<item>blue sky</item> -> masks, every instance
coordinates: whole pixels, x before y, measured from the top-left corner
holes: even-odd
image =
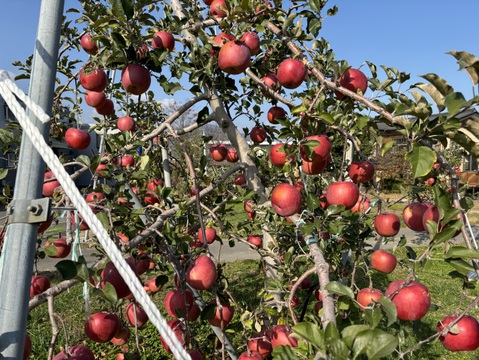
[[[477,14],[479,14],[479,0],[463,0],[452,2],[445,0],[406,0],[396,1],[374,0],[330,0],[329,5],[338,5],[339,11],[335,17],[326,17],[321,35],[328,39],[338,59],[346,59],[352,67],[359,67],[367,60],[379,65],[387,65],[412,74],[412,82],[422,81],[418,75],[433,72],[444,78],[458,91],[463,92],[466,98],[472,96],[472,85],[466,71],[458,71],[458,66],[453,56],[444,53],[451,50],[464,50],[479,56],[479,42],[477,38]],[[17,70],[10,64],[16,60],[25,60],[28,55],[32,53],[37,27],[41,0],[22,0],[8,1],[4,0],[0,3],[2,14],[2,21],[0,21],[1,44],[0,69],[12,71]],[[66,9],[77,2],[73,0],[66,0]],[[26,91],[28,84],[22,82],[21,87]]]

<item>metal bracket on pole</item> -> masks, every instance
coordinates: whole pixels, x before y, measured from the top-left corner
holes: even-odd
[[[32,224],[45,222],[50,218],[51,199],[47,197],[42,199],[24,200],[16,199],[11,202],[6,211],[8,216],[8,223],[28,223]]]

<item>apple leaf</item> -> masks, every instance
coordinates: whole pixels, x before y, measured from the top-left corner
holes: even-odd
[[[393,353],[396,349],[399,343],[398,338],[395,336],[378,329],[370,329],[360,333],[354,342],[353,349],[355,356],[365,353],[369,359],[377,359],[388,356]]]
[[[45,254],[48,256],[53,256],[57,255],[58,251],[57,247],[53,245],[49,245],[44,248]]]
[[[288,360],[292,359],[297,358],[292,349],[291,346],[287,346],[279,345],[274,349],[272,354],[275,359],[284,360]]]
[[[95,288],[93,291],[93,295],[100,297],[106,300],[112,304],[115,304],[118,300],[117,294],[115,289],[113,285],[109,282],[105,282],[102,289]]]
[[[388,327],[392,325],[397,319],[397,309],[395,305],[388,297],[382,296],[378,301],[378,302],[382,307],[388,319],[388,323],[387,325]]]
[[[85,281],[89,278],[89,272],[83,258],[83,262],[75,262],[71,260],[63,260],[58,262],[55,266],[61,275],[63,279],[68,280],[75,278]]]
[[[451,239],[459,229],[452,227],[449,226],[447,227],[441,231],[435,234],[432,240],[435,244],[440,244],[445,242]]]
[[[448,118],[450,118],[456,115],[460,109],[464,107],[466,105],[466,101],[462,93],[458,92],[454,92],[446,96],[445,100],[445,104],[448,110]]]
[[[307,198],[306,199],[306,203],[307,207],[309,210],[313,210],[319,207],[320,205],[320,201],[317,195],[313,194],[308,194]]]
[[[354,341],[358,335],[360,333],[371,328],[367,325],[350,325],[342,330],[342,338],[346,345],[351,348],[353,345]]]
[[[105,229],[108,229],[110,225],[109,219],[106,213],[102,212],[99,212],[95,215],[102,224]]]
[[[437,159],[436,154],[433,150],[425,146],[414,143],[411,152],[406,154],[406,160],[410,161],[412,168],[412,174],[414,178],[415,178],[427,175],[431,170],[433,166]]]
[[[8,169],[4,168],[0,169],[0,180],[1,180],[7,177],[8,173]]]
[[[331,293],[336,294],[342,296],[346,296],[352,299],[354,299],[354,294],[352,290],[348,287],[336,281],[332,281],[326,286],[326,290],[327,290]]]
[[[479,81],[479,59],[473,55],[467,52],[463,51],[456,51],[454,50],[446,53],[455,57],[459,65],[459,70],[465,69],[468,73],[472,81],[472,85],[476,85]]]
[[[295,325],[292,329],[294,334],[315,345],[321,349],[325,349],[325,342],[324,333],[318,325],[308,322],[302,322]]]
[[[479,258],[479,250],[469,249],[465,247],[461,246],[453,246],[448,250],[446,254],[446,258],[469,258],[473,259],[475,258]]]
[[[446,259],[446,262],[449,264],[456,270],[460,273],[465,275],[469,272],[471,271],[475,271],[474,267],[463,259],[454,259],[450,258],[452,259]]]
[[[202,310],[201,315],[201,319],[205,321],[206,321],[213,318],[214,315],[216,310],[216,304],[209,304]]]
[[[436,104],[438,108],[439,111],[443,111],[445,109],[444,100],[445,99],[444,95],[440,93],[436,87],[430,84],[420,83],[418,83],[414,85],[414,86],[419,88],[428,94]]]

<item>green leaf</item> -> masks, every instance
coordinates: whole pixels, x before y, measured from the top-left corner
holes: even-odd
[[[291,346],[287,346],[279,345],[274,349],[272,354],[274,358],[274,359],[285,360],[289,360],[297,358],[292,349]]]
[[[479,59],[475,56],[465,51],[456,51],[454,50],[446,53],[455,57],[458,62],[460,70],[465,69],[468,73],[472,81],[472,85],[476,85],[479,81]]]
[[[148,155],[144,155],[140,157],[140,168],[141,170],[145,170],[149,163],[150,159],[150,157]]]
[[[44,248],[45,254],[48,256],[56,256],[58,252],[58,251],[57,247],[53,245],[49,245]]]
[[[310,210],[314,210],[320,206],[320,201],[317,195],[313,194],[308,194],[306,201],[307,208]]]
[[[414,142],[411,152],[406,154],[406,159],[411,163],[412,167],[412,174],[415,178],[427,175],[431,170],[433,166],[437,159],[436,154],[433,150],[425,146],[422,146]]]
[[[462,93],[456,92],[455,92],[446,96],[445,101],[445,106],[447,107],[448,111],[448,118],[451,118],[455,116],[459,111],[461,109],[465,106],[466,101]]]
[[[332,281],[326,286],[326,290],[331,293],[336,294],[342,296],[346,296],[352,299],[354,299],[354,294],[352,290],[348,287],[336,281]]]
[[[75,262],[71,260],[63,260],[58,262],[55,266],[61,275],[63,279],[68,280],[75,278],[85,281],[89,278],[89,272],[87,267],[84,261],[82,262]]]
[[[90,167],[91,161],[90,157],[89,157],[85,155],[81,155],[76,158],[76,161],[81,163],[89,167]]]
[[[8,173],[8,169],[4,168],[0,169],[0,180],[1,180],[7,177]]]
[[[346,345],[350,348],[351,348],[353,344],[355,339],[358,335],[360,333],[371,328],[367,325],[350,325],[342,330],[342,338]]]
[[[378,301],[387,316],[388,322],[387,327],[391,326],[397,319],[397,309],[395,305],[388,297],[382,296]]]
[[[479,259],[479,250],[469,249],[465,247],[461,246],[454,246],[450,247],[446,254],[446,258],[462,258]]]
[[[465,275],[469,272],[471,271],[475,271],[474,267],[470,264],[464,260],[460,259],[446,259],[445,261],[460,273]]]
[[[355,356],[365,353],[368,357],[368,359],[377,359],[388,356],[393,353],[399,344],[398,338],[395,336],[378,329],[370,329],[359,334],[354,343],[353,348]]]
[[[106,300],[112,304],[115,304],[118,300],[117,294],[115,289],[113,285],[108,282],[104,283],[104,284],[102,289],[94,288],[93,293],[94,296],[97,296],[102,298]]]
[[[318,347],[320,349],[325,349],[325,344],[324,333],[318,325],[308,322],[302,322],[295,325],[292,329],[294,334],[295,334]]]
[[[214,304],[209,304],[202,310],[201,315],[201,319],[204,321],[206,321],[213,318],[214,315],[216,310],[216,304],[212,303]]]
[[[102,212],[100,212],[96,214],[96,216],[100,221],[105,229],[108,229],[110,225],[109,219],[106,213]]]

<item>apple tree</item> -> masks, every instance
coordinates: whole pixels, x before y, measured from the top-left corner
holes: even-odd
[[[471,272],[479,275],[478,254],[463,221],[472,204],[459,186],[458,177],[438,146],[452,144],[478,156],[477,126],[457,119],[460,113],[474,108],[479,98],[467,99],[436,74],[424,74],[424,83],[408,84],[409,74],[394,68],[366,63],[360,67],[338,58],[320,33],[324,19],[342,11],[322,0],[284,2],[224,0],[202,1],[102,0],[77,2],[66,14],[58,66],[58,81],[51,130],[51,138],[62,139],[74,149],[83,149],[91,136],[75,125],[86,121],[103,142],[97,155],[76,157],[76,174],[91,173],[92,180],[84,195],[151,294],[164,285],[168,290],[161,302],[168,324],[196,360],[220,351],[224,357],[247,359],[278,358],[315,359],[409,357],[421,345],[439,338],[449,350],[475,350],[479,343],[469,340],[471,331],[477,339],[479,324],[467,312],[479,299],[457,304],[459,313],[442,321],[436,333],[407,349],[401,336],[404,325],[427,315],[434,301],[415,271],[431,262],[431,253],[441,249],[451,267],[457,280],[471,286]],[[111,302],[110,311],[90,314],[85,326],[86,337],[96,342],[117,342],[145,320],[140,306],[132,300],[127,309],[128,324],[122,324],[115,312],[128,301],[129,289],[108,259],[103,258],[89,270],[83,262],[63,261],[58,269],[66,279],[47,290],[42,278],[31,302],[31,309],[46,301],[45,293],[56,295],[76,284],[87,283],[93,293],[100,293]],[[265,278],[259,303],[252,309],[237,301],[223,274],[220,258],[208,246],[218,240],[233,248],[237,242],[248,243],[259,252]],[[396,128],[406,139],[405,167],[410,170],[405,189],[407,201],[402,219],[390,211],[376,183],[374,157],[389,152],[395,143],[383,141],[380,124]],[[429,234],[428,246],[419,254],[409,247],[408,275],[380,290],[374,274],[393,272],[398,259],[390,250],[371,248],[374,242],[395,240],[401,226]],[[53,256],[70,245],[76,229],[88,230],[79,213],[67,218],[66,241],[50,242],[43,252]],[[467,52],[450,52],[476,84],[478,59]],[[218,336],[219,349],[191,345],[205,330]],[[56,185],[50,195],[58,208],[72,206]],[[228,323],[239,318],[241,341],[229,341]],[[428,192],[424,180],[432,172],[439,172],[446,181],[434,184]],[[221,142],[201,132],[206,126],[221,134]],[[450,240],[461,233],[464,245],[452,245]],[[168,112],[166,99],[182,104]],[[465,337],[464,346],[449,340],[452,336]],[[18,64],[28,77],[29,61]],[[180,120],[188,113],[190,121]]]

